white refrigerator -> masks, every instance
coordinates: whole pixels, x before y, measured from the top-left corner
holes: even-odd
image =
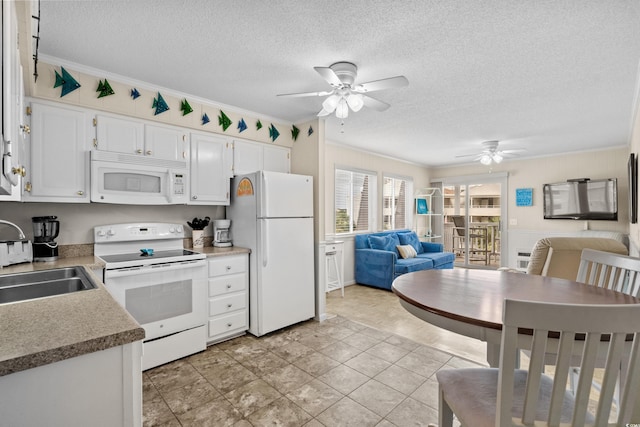
[[[250,248],[249,293],[250,333],[259,336],[314,317],[315,313],[315,291],[313,217],[313,177],[308,176],[265,171],[234,177],[232,181],[231,203],[227,210],[227,219],[231,219],[231,233],[234,246]]]

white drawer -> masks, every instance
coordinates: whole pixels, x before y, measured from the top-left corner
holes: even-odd
[[[209,260],[209,276],[217,276],[230,274],[234,274],[246,271],[247,257],[246,255],[238,255],[236,256],[224,256],[215,258]]]
[[[247,275],[244,273],[239,274],[217,277],[209,278],[208,282],[209,284],[209,296],[213,297],[214,296],[228,294],[233,292],[244,291],[246,290]]]
[[[248,326],[247,323],[247,314],[245,309],[228,315],[221,316],[214,319],[209,319],[209,338],[228,333],[235,332],[239,330],[246,330]]]
[[[246,292],[242,292],[231,295],[213,298],[209,300],[209,316],[215,316],[223,314],[230,313],[234,311],[246,308]]]

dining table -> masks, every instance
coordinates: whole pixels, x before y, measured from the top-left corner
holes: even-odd
[[[619,292],[579,282],[558,278],[514,272],[479,269],[439,269],[425,270],[404,274],[396,278],[392,285],[392,290],[398,297],[401,305],[410,313],[431,324],[459,334],[486,342],[487,346],[487,361],[490,367],[499,367],[499,361],[504,299],[511,299],[555,303],[588,304],[640,304],[640,298]],[[634,412],[634,416],[640,417],[640,401]],[[523,342],[531,338],[525,336]]]

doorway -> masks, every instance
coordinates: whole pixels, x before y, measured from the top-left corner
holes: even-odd
[[[507,214],[507,173],[451,178],[442,180],[442,189],[444,200],[444,249],[456,254],[455,267],[495,269],[503,265],[503,253],[507,254],[506,241],[506,227],[503,227],[503,220]]]

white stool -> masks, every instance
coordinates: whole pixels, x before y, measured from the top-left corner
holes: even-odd
[[[342,246],[343,242],[328,242],[325,247],[325,277],[326,291],[327,293],[340,288],[342,297],[344,297],[344,284],[342,266],[342,254],[343,256]],[[339,256],[341,260],[337,260]]]

